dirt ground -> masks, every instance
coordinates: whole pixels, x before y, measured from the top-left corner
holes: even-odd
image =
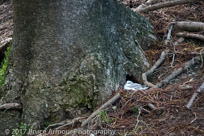
[[[195,91],[197,90],[204,80],[204,72],[203,61],[189,68],[170,82],[170,83],[160,88],[148,89],[146,93],[139,91],[135,93],[131,91],[119,90],[114,93],[120,92],[121,98],[113,105],[108,108],[104,112],[93,119],[90,124],[89,128],[94,129],[103,129],[101,130],[109,129],[116,130],[118,135],[124,136],[129,135],[156,135],[160,136],[164,135],[173,136],[204,136],[204,93],[200,93],[189,110],[186,105]],[[149,19],[154,27],[154,31],[157,37],[157,42],[147,50],[145,50],[146,55],[152,66],[155,63],[159,57],[162,51],[166,50],[167,54],[165,61],[155,72],[148,76],[148,80],[154,84],[159,82],[175,70],[194,57],[199,55],[203,55],[204,46],[204,42],[202,41],[191,39],[187,39],[182,43],[173,47],[173,43],[179,38],[174,35],[180,30],[174,29],[173,30],[170,41],[167,45],[163,45],[166,38],[171,21],[195,21],[204,22],[204,2],[202,1],[192,3],[175,6],[152,11],[146,14],[141,14]],[[10,0],[2,0],[0,3],[0,41],[4,39],[12,36],[13,30],[13,12]],[[145,0],[119,0],[129,8],[133,9],[139,6]],[[151,103],[157,107],[153,110],[148,107],[148,103]],[[155,0],[154,3],[160,2],[163,0]],[[182,86],[191,86],[188,88],[182,88]],[[204,34],[204,32],[202,31],[196,33]]]

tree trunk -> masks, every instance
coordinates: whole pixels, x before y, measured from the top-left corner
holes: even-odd
[[[0,128],[2,133],[5,128],[12,128],[17,127],[19,122],[24,122],[34,128],[39,128],[43,126],[43,122],[55,122],[63,120],[65,118],[70,118],[86,112],[102,102],[112,91],[117,89],[125,83],[127,74],[139,82],[143,81],[141,76],[148,68],[148,63],[141,47],[147,47],[154,39],[151,26],[145,18],[134,13],[117,2],[117,0],[82,0],[78,1],[58,0],[14,0],[14,29],[13,44],[10,52],[8,70],[6,77],[5,84],[0,92],[4,94],[1,103],[7,103],[16,102],[22,104],[22,111],[10,110],[0,113]]]

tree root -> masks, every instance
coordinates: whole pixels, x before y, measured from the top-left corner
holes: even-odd
[[[138,12],[141,10],[146,7],[146,3],[148,5],[152,4],[154,0],[149,0],[143,4],[140,5],[135,9],[132,10]]]
[[[176,35],[182,37],[193,38],[198,39],[204,41],[204,36],[199,34],[188,33],[184,32],[186,33],[179,32],[181,33],[177,33]]]
[[[80,123],[81,123],[84,118],[85,120],[85,117],[79,117],[75,118],[71,120],[65,120],[61,122],[53,124],[51,124],[44,130],[49,131],[49,129],[51,129],[55,128],[57,130],[61,129],[65,127],[71,126],[72,128],[77,122]]]
[[[189,31],[203,31],[204,29],[204,23],[203,22],[199,22],[187,21],[182,21],[178,22],[172,22],[172,24],[173,24],[179,29]]]
[[[183,42],[185,39],[182,37],[181,36],[178,40],[173,43],[173,46],[176,46]]]
[[[204,91],[204,81],[202,84],[192,96],[187,105],[185,106],[189,109],[190,109],[195,99],[200,93]]]
[[[100,112],[107,107],[112,104],[120,98],[120,94],[118,92],[115,96],[110,99],[98,109],[89,116],[86,120],[82,122],[81,126],[83,127],[88,124],[93,117],[94,117]]]
[[[187,62],[181,67],[175,70],[167,77],[160,82],[155,85],[158,87],[162,87],[164,85],[168,84],[170,80],[174,79],[175,77],[179,75],[186,70],[191,66],[195,64],[201,60],[201,57],[199,56],[197,56],[191,59],[191,60]]]
[[[198,0],[175,0],[173,1],[167,1],[160,3],[159,3],[145,7],[144,8],[140,7],[141,8],[137,9],[138,12],[142,12],[147,13],[147,12],[159,9],[173,6],[178,5],[184,4],[197,1]]]
[[[152,67],[150,70],[142,74],[142,77],[145,85],[149,86],[148,87],[156,88],[158,87],[153,84],[149,82],[148,83],[147,76],[151,74],[156,70],[154,69],[157,69],[161,64],[161,62],[162,64],[165,59],[166,53],[166,51],[163,51],[160,56],[160,57]]]
[[[0,110],[5,110],[12,109],[16,110],[17,109],[21,109],[21,104],[17,103],[5,103],[7,104],[0,105]]]

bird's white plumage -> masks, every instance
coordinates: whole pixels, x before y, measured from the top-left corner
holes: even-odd
[[[145,90],[149,88],[144,85],[139,84],[137,83],[133,83],[133,82],[128,80],[124,86],[124,90],[135,90],[133,91],[141,90]]]

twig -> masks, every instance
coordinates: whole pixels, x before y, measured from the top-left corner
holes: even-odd
[[[173,1],[167,1],[160,3],[159,3],[152,5],[148,6],[144,8],[139,9],[138,12],[147,12],[163,8],[168,7],[174,6],[177,5],[184,4],[197,1],[198,0],[175,0]]]
[[[139,119],[141,112],[141,108],[139,108],[139,112],[137,118],[137,120],[134,130],[136,130],[140,121]]]
[[[57,123],[51,124],[44,130],[48,131],[50,129],[57,128],[55,129],[60,129],[64,127],[72,125],[73,126],[78,120],[78,123],[80,119],[81,120],[85,118],[86,117],[76,117],[76,118],[69,120],[65,120],[61,122]]]
[[[142,107],[141,108],[141,109],[148,113],[150,113],[150,111]]]
[[[134,9],[132,10],[137,12],[138,10],[138,12],[142,9],[146,7],[146,4],[149,5],[153,3],[153,0],[148,0],[148,1],[143,4],[143,3],[136,8],[137,9]]]
[[[176,46],[181,43],[185,40],[183,37],[180,37],[177,41],[172,44],[173,46],[174,53],[173,54],[171,65],[172,68],[173,66],[173,64],[175,60],[175,46]]]
[[[186,33],[180,32],[175,35],[177,36],[190,38],[193,38],[198,39],[204,41],[204,36],[200,34],[196,34],[188,33],[184,32]]]
[[[184,71],[186,70],[191,66],[195,64],[201,60],[201,57],[199,56],[197,56],[191,59],[191,60],[187,62],[181,67],[172,72],[170,75],[160,82],[156,84],[157,87],[161,87],[166,84],[168,84],[170,80],[174,79],[175,77],[179,75]]]
[[[149,87],[155,88],[157,87],[153,84],[149,82],[148,83],[147,76],[151,74],[156,70],[154,69],[158,68],[165,59],[166,53],[167,52],[163,51],[160,56],[160,57],[152,67],[150,70],[142,74],[142,77],[145,85],[147,85]]]
[[[17,103],[5,103],[7,104],[0,105],[0,110],[14,109],[21,109],[21,104]]]
[[[187,105],[186,106],[189,110],[192,105],[195,99],[200,93],[204,91],[204,81],[202,84],[192,96]]]
[[[202,22],[187,21],[181,21],[179,22],[172,22],[172,24],[174,24],[177,28],[188,31],[203,31],[204,29],[204,23]]]
[[[193,87],[189,85],[179,85],[179,89],[183,90],[192,89]]]
[[[147,106],[153,110],[156,110],[157,109],[156,106],[151,103],[146,104],[149,105]]]
[[[177,41],[172,44],[175,46],[176,46],[181,43],[185,40],[183,37],[180,37]]]
[[[90,122],[90,120],[100,112],[107,107],[112,104],[120,98],[120,94],[118,92],[116,95],[109,100],[98,109],[94,112],[84,121],[83,121],[81,126],[83,127]]]
[[[76,118],[75,118],[68,122],[63,125],[56,128],[57,130],[65,127],[68,126],[72,125],[72,126],[77,122],[78,122],[86,117],[78,117]]]
[[[174,63],[175,57],[175,45],[173,43],[173,52],[174,50],[173,55],[171,65],[172,68]]]
[[[166,39],[164,44],[167,45],[169,42],[171,38],[171,34],[173,29],[173,24],[171,24],[167,35],[167,39]]]
[[[67,123],[65,122],[70,122],[66,120],[58,123],[51,124],[47,127],[45,129],[46,131],[53,128],[64,125],[65,124]]]

